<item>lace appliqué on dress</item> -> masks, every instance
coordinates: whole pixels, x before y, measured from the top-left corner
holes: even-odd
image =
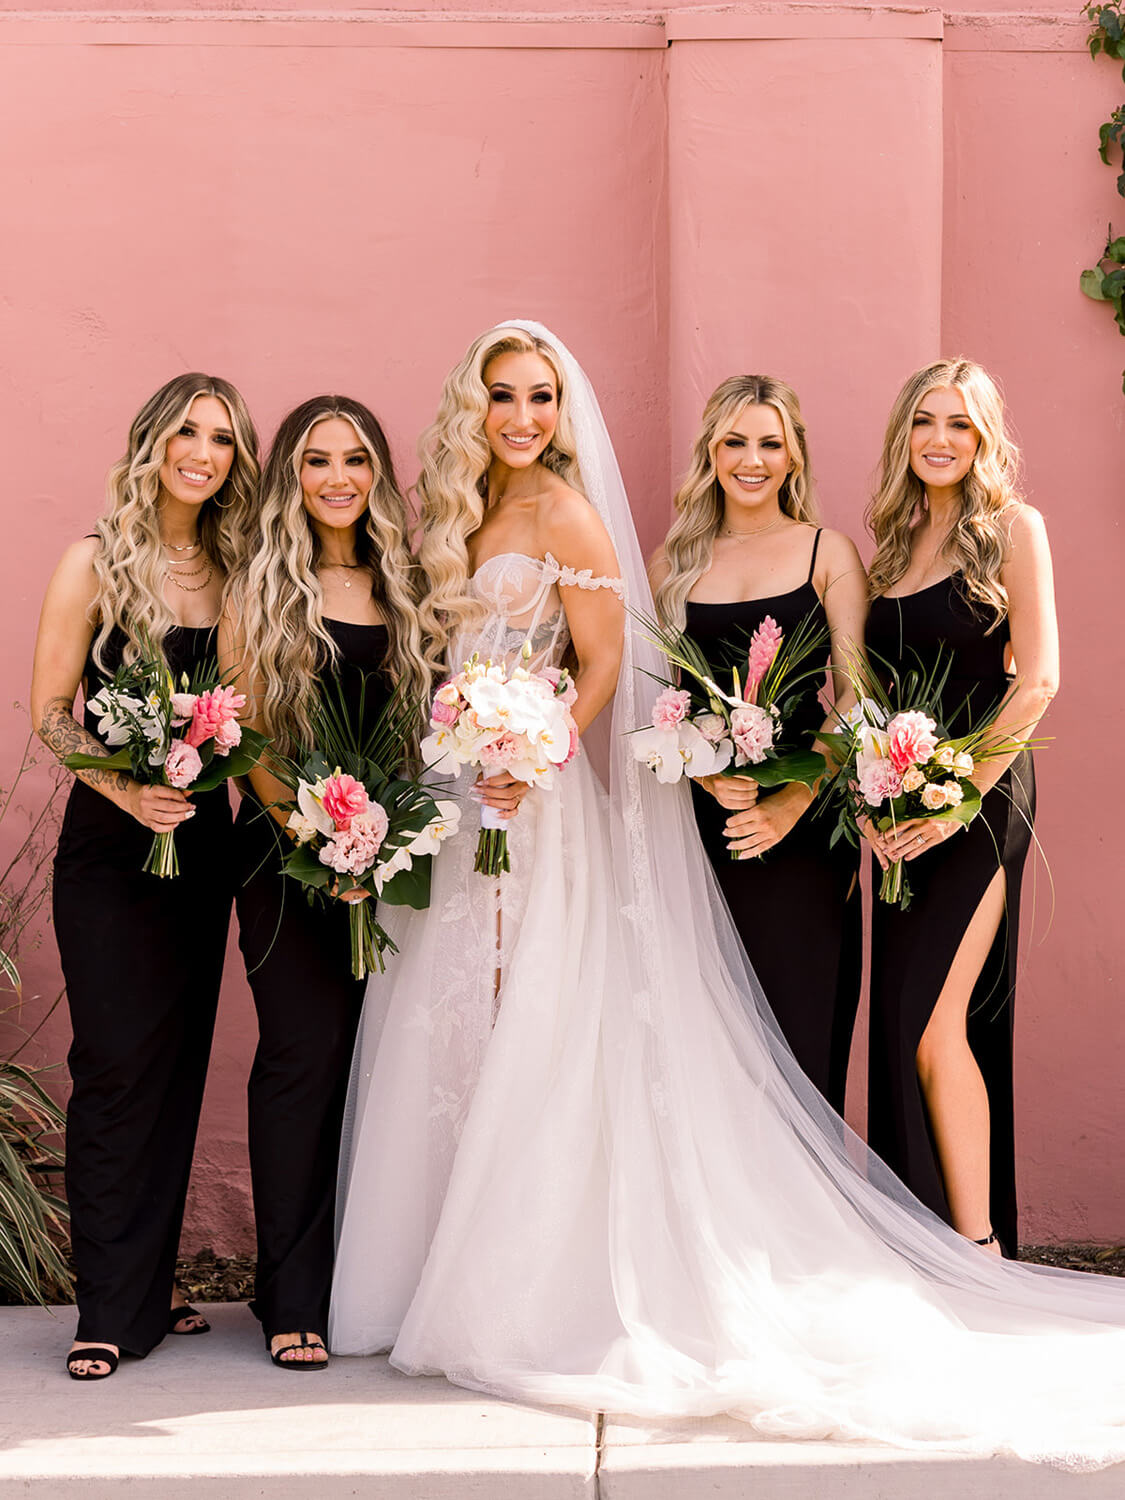
[[[589,591],[607,588],[611,590],[624,602],[625,593],[624,582],[620,577],[594,576],[592,569],[577,570],[559,563],[549,551],[544,557],[545,569],[550,569],[553,576],[553,581],[563,586],[574,587]]]

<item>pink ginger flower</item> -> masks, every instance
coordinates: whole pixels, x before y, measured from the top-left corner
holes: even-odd
[[[755,704],[759,685],[772,664],[782,641],[783,632],[774,619],[767,615],[753,634],[748,652],[745,683],[743,696],[746,703]]]
[[[338,772],[326,780],[322,804],[324,809],[332,819],[337,831],[347,830],[356,816],[367,812],[371,804],[367,791],[359,781],[349,775]]]
[[[168,783],[172,786],[181,789],[189,787],[202,771],[202,761],[197,749],[187,740],[173,742],[163,766]]]
[[[387,832],[389,821],[386,811],[379,803],[369,803],[367,809],[352,816],[349,828],[338,830],[334,837],[326,842],[319,854],[320,861],[338,873],[360,876],[374,865]]]
[[[655,701],[652,711],[651,721],[654,728],[666,731],[675,730],[686,717],[690,706],[690,695],[688,691],[669,688],[662,691]]]
[[[245,706],[246,697],[225,686],[199,694],[192,709],[192,721],[185,739],[187,744],[198,747],[216,735],[220,728],[237,719],[239,710]]]
[[[934,754],[938,742],[935,722],[922,712],[906,711],[895,715],[887,725],[888,745],[888,756],[895,769],[900,775],[911,766],[926,764]]]

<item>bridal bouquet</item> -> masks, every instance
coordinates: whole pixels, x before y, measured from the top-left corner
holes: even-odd
[[[981,809],[981,793],[971,779],[976,767],[987,760],[1025,748],[1027,742],[991,734],[1003,702],[979,717],[964,735],[950,736],[943,727],[941,701],[951,662],[940,660],[932,671],[894,674],[888,690],[871,670],[852,665],[849,671],[858,702],[842,720],[840,732],[823,736],[837,751],[841,764],[834,784],[842,790],[832,845],[842,836],[858,844],[861,820],[868,818],[883,832],[907,821],[925,818],[968,825]],[[880,899],[908,910],[912,894],[903,860],[891,863],[881,879]]]
[[[323,695],[312,717],[316,748],[299,760],[270,756],[270,767],[296,794],[285,825],[296,845],[282,862],[282,870],[305,887],[310,899],[360,890],[368,898],[349,902],[352,976],[361,980],[372,970],[384,971],[383,953],[397,948],[374,916],[374,900],[421,909],[429,905],[430,858],[459,825],[460,809],[454,801],[436,799],[431,789],[407,772],[413,738],[414,715],[397,691],[362,741],[341,696]],[[357,718],[363,723],[364,684]]]
[[[650,767],[662,783],[676,783],[682,776],[751,775],[760,786],[773,787],[796,781],[812,787],[825,770],[824,756],[786,742],[786,723],[804,694],[797,689],[811,678],[822,678],[827,649],[826,633],[806,620],[787,641],[774,619],[767,615],[749,638],[743,666],[730,668],[730,691],[720,686],[699,646],[685,633],[669,629],[644,616],[638,616],[650,639],[677,670],[677,680],[655,679],[667,683],[652,707],[651,725],[632,732],[633,757]],[[676,686],[688,680],[690,687]]]
[[[163,784],[194,793],[210,791],[229,778],[244,775],[258,760],[268,740],[238,721],[247,699],[222,684],[213,665],[190,679],[183,673],[178,686],[162,657],[150,648],[147,658],[120,667],[108,684],[89,700],[87,707],[99,717],[98,732],[108,745],[121,747],[110,757],[79,753],[68,755],[63,763],[72,770],[96,768],[126,770],[141,784]],[[143,868],[165,879],[179,874],[173,831],[156,834]]]
[[[421,752],[426,765],[439,774],[455,774],[463,766],[478,767],[485,777],[504,771],[518,780],[547,789],[553,785],[556,771],[567,765],[578,751],[578,729],[569,710],[578,696],[566,669],[550,668],[534,674],[521,664],[510,670],[492,661],[481,662],[475,653],[462,670],[437,689],[431,710],[431,734],[422,741]],[[506,820],[484,805],[474,870],[494,877],[510,869]],[[530,660],[531,647],[525,642],[520,662]]]

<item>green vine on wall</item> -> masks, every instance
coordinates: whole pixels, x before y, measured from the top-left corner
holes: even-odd
[[[1081,273],[1080,290],[1091,299],[1111,303],[1119,331],[1125,336],[1125,237],[1114,238],[1112,224],[1107,233],[1106,243],[1097,264]],[[1094,60],[1101,53],[1125,64],[1125,0],[1089,0],[1082,10],[1093,26],[1087,40],[1091,56]],[[1099,154],[1103,162],[1110,165],[1110,149],[1114,148],[1122,153],[1122,169],[1117,178],[1117,193],[1125,198],[1125,103],[1099,127]],[[1121,385],[1125,392],[1125,374]],[[1121,72],[1125,82],[1125,66]]]

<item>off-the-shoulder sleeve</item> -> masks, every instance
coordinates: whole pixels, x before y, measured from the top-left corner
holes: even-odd
[[[591,569],[576,570],[560,563],[548,552],[543,560],[550,572],[552,581],[567,587],[577,587],[584,590],[611,589],[623,602],[625,593],[624,582],[620,577],[595,577]]]

